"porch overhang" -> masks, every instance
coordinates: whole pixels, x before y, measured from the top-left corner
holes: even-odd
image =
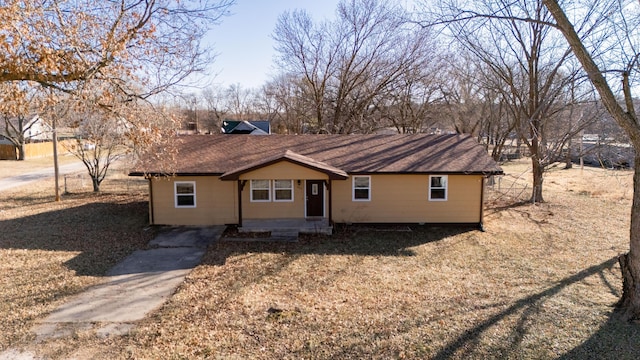
[[[332,166],[323,162],[317,161],[309,157],[295,153],[287,149],[284,153],[265,159],[228,171],[220,176],[220,180],[239,180],[243,174],[263,168],[284,161],[292,163],[327,175],[330,180],[344,180],[348,179],[348,174],[343,170]]]

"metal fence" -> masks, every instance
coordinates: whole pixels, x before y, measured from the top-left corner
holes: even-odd
[[[488,201],[497,201],[499,200],[515,202],[529,201],[531,199],[532,189],[528,178],[530,175],[526,173],[518,175],[513,175],[509,174],[498,176],[491,176],[486,182],[486,197]]]
[[[117,193],[137,193],[147,191],[147,182],[144,178],[138,177],[132,177],[128,176],[128,170],[122,169],[109,169],[107,175],[100,186],[100,192]],[[93,191],[93,185],[92,180],[88,173],[85,171],[71,174],[66,174],[60,177],[60,183],[61,191],[66,194],[89,192]]]

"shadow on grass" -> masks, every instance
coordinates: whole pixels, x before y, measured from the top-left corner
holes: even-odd
[[[494,201],[496,200],[487,202],[485,211],[485,215],[487,215],[501,212],[505,210],[513,209],[525,206],[532,205],[532,202],[529,200],[524,200],[508,201],[504,200]]]
[[[613,311],[607,322],[587,340],[577,347],[566,353],[558,357],[558,359],[565,360],[580,360],[589,359],[634,360],[640,358],[640,328],[637,324],[633,324],[623,321],[620,317],[620,313]]]
[[[512,341],[508,348],[494,349],[503,355],[513,353],[517,350],[526,334],[526,322],[535,314],[544,301],[556,295],[566,287],[597,274],[602,276],[605,270],[611,270],[617,262],[617,256],[612,258],[600,264],[592,266],[562,280],[556,285],[540,292],[521,299],[506,309],[464,332],[438,352],[433,358],[441,360],[448,359],[452,357],[461,358],[472,356],[475,347],[484,333],[504,319],[521,311],[521,313],[511,336]],[[613,312],[606,324],[581,345],[559,357],[561,359],[637,359],[640,354],[640,330],[637,326],[625,323],[620,320],[617,313]],[[615,295],[620,296],[615,289],[610,288]]]
[[[203,260],[206,265],[224,265],[228,257],[246,254],[259,253],[280,253],[288,255],[353,255],[376,256],[415,256],[412,247],[432,242],[436,242],[446,238],[473,231],[478,231],[476,226],[466,226],[451,225],[441,226],[417,225],[397,227],[388,227],[360,226],[353,225],[338,228],[333,236],[325,236],[317,235],[309,236],[301,235],[299,242],[294,243],[280,242],[262,242],[258,241],[240,242],[218,242],[212,246]]]
[[[3,221],[0,222],[0,249],[16,249],[79,252],[79,254],[65,263],[68,268],[83,276],[103,276],[107,270],[135,250],[145,247],[154,232],[141,230],[147,225],[148,208],[146,201],[132,201],[131,197],[106,194],[89,195],[82,205],[76,206],[61,204],[60,209]]]

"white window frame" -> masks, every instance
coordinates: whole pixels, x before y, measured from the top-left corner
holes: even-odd
[[[294,200],[294,191],[293,180],[285,179],[277,179],[272,181],[273,183],[273,201],[276,202],[293,202]],[[278,199],[277,194],[278,189],[279,190],[289,190],[291,195],[291,197],[287,199]],[[289,182],[290,186],[291,187],[283,188],[278,188],[276,184],[279,182]]]
[[[353,176],[352,179],[352,201],[371,201],[372,196],[371,177],[372,176],[366,176],[362,175],[364,176]],[[364,188],[364,187],[357,188],[360,189],[367,189],[368,191],[368,197],[366,198],[356,198],[356,179],[358,178],[367,178],[368,182],[368,187]]]
[[[253,202],[270,202],[271,200],[271,181],[266,179],[252,179],[254,180],[250,180],[250,201]],[[267,192],[267,199],[254,199],[254,190],[266,190]],[[266,181],[267,183],[267,187],[263,188],[262,187],[258,188],[254,187],[254,182],[256,182],[257,181]]]
[[[175,181],[174,184],[174,204],[175,208],[195,208],[196,206],[196,182],[194,181]],[[192,196],[193,198],[193,205],[179,205],[179,204],[178,200],[179,196]],[[181,193],[179,194],[177,189],[179,185],[191,185],[193,188],[193,192],[189,194],[190,193]]]
[[[448,184],[449,184],[447,175],[430,175],[429,178],[428,201],[447,201],[448,199]],[[432,178],[437,178],[435,177],[439,177],[444,179],[444,186],[442,187],[432,187]],[[444,198],[432,198],[432,190],[440,190],[443,189],[444,191]]]

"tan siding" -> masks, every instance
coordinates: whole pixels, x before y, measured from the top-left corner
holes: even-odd
[[[271,201],[267,202],[250,202],[250,196],[251,186],[248,180],[242,194],[242,201],[243,219],[287,218],[304,218],[305,210],[304,185],[304,180],[299,185],[295,179],[293,182],[293,202],[277,202],[273,201],[273,188],[271,191]],[[280,177],[276,177],[276,179],[287,179]],[[266,179],[262,177],[258,179]]]
[[[281,161],[272,165],[261,168],[255,170],[241,175],[239,179],[291,179],[295,180],[300,179],[328,179],[327,175],[321,172],[314,170],[286,161]]]
[[[153,206],[154,212],[153,216],[155,224],[172,225],[218,225],[238,223],[237,206],[237,186],[235,181],[221,181],[216,177],[185,177],[153,178]],[[174,198],[174,185],[175,181],[196,181],[196,208],[176,208]]]
[[[305,214],[304,179],[317,179],[319,180],[328,179],[327,175],[321,172],[314,170],[286,161],[281,161],[276,163],[241,175],[239,179],[248,180],[242,194],[242,201],[243,219],[287,218],[304,218]],[[293,202],[277,202],[273,201],[273,184],[271,184],[271,201],[267,202],[250,202],[250,195],[251,188],[250,184],[250,179],[257,179],[272,180],[276,179],[283,180],[293,180]],[[301,180],[299,185],[297,180]]]
[[[371,175],[371,201],[352,201],[352,179],[332,181],[333,221],[341,223],[401,223],[405,222],[420,223],[475,223],[480,222],[482,176],[478,175],[448,175],[448,201],[428,201],[428,175]],[[180,225],[208,225],[237,223],[237,181],[221,181],[216,177],[174,177],[152,179],[153,220],[155,224]],[[307,176],[319,176],[317,172],[291,164],[278,163],[274,165],[291,165],[302,171],[295,173],[287,173],[293,180],[294,202],[250,202],[250,184],[248,180],[242,194],[243,219],[286,218],[303,218],[305,213],[304,180],[298,184],[297,179]],[[174,181],[196,181],[196,208],[175,208],[174,203]],[[254,175],[259,179],[289,179],[271,172],[268,167],[247,174],[251,179]],[[325,195],[325,203],[329,199]]]
[[[333,196],[333,221],[341,223],[381,223],[385,222],[446,223],[475,223],[480,222],[482,176],[478,175],[448,175],[448,201],[428,201],[428,175],[371,175],[371,201],[352,201],[352,179],[332,182]]]

